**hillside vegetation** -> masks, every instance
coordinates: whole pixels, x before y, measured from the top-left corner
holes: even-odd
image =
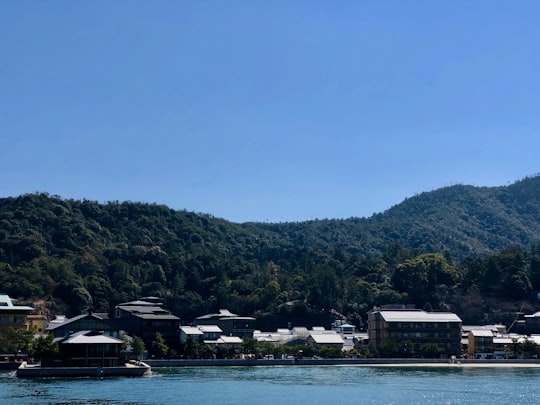
[[[272,224],[254,223],[236,224],[204,214],[174,210],[162,205],[128,202],[99,203],[92,201],[66,200],[46,194],[33,194],[0,199],[0,292],[31,302],[44,301],[43,310],[71,315],[87,311],[109,311],[118,303],[144,296],[161,296],[171,310],[188,322],[198,315],[223,308],[245,315],[257,315],[262,328],[286,326],[288,322],[305,325],[326,324],[332,319],[343,315],[361,327],[365,319],[366,311],[374,305],[389,303],[413,303],[422,308],[456,311],[465,322],[511,322],[516,311],[537,309],[536,292],[540,290],[540,177],[534,176],[504,187],[479,187],[456,185],[414,196],[384,212],[371,217]]]

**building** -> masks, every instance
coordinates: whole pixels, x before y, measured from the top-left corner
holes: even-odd
[[[356,327],[353,325],[346,322],[342,320],[337,320],[339,321],[335,321],[332,325],[332,329],[338,333],[342,335],[354,335],[356,331]]]
[[[317,329],[314,328],[307,339],[307,343],[311,345],[315,348],[320,349],[324,347],[327,348],[337,348],[342,350],[345,342],[341,336],[334,331],[329,331]]]
[[[524,325],[522,326],[523,332],[523,333],[531,335],[534,334],[540,334],[540,312],[537,312],[531,315],[524,315],[523,321]]]
[[[114,314],[114,321],[117,325],[119,329],[125,331],[128,335],[141,337],[148,348],[155,339],[156,334],[159,332],[169,347],[176,347],[179,342],[179,334],[180,318],[163,308],[163,304],[159,300],[154,297],[147,297],[139,300],[123,303],[116,306]]]
[[[376,347],[380,347],[390,341],[395,343],[398,350],[403,347],[408,346],[416,353],[421,351],[427,345],[435,345],[443,354],[456,355],[460,353],[461,330],[462,320],[454,313],[430,312],[407,308],[403,309],[388,307],[374,309],[368,313],[368,328],[369,344]]]
[[[252,317],[243,317],[233,313],[226,309],[220,309],[218,313],[214,313],[201,316],[195,319],[194,324],[197,325],[215,325],[221,328],[224,336],[236,336],[241,338],[253,336],[254,327],[256,319]]]
[[[468,354],[469,358],[481,358],[490,352],[490,354],[494,352],[494,343],[493,341],[494,335],[492,331],[487,329],[473,329],[468,332]]]
[[[211,344],[218,340],[223,334],[222,330],[219,326],[215,325],[199,325],[198,328],[203,334],[203,342],[207,344]]]
[[[35,308],[28,306],[23,306],[15,305],[12,300],[9,296],[4,294],[0,294],[0,328],[8,327],[29,329],[28,316]]]
[[[194,342],[199,343],[203,343],[203,333],[199,328],[192,326],[181,326],[180,329],[180,344],[186,344],[189,338],[190,339],[191,338]]]
[[[45,331],[48,325],[47,318],[45,315],[38,315],[40,314],[33,315],[31,314],[27,316],[27,321],[29,329],[31,329],[35,330],[36,334],[43,334]]]
[[[59,356],[62,366],[73,367],[113,367],[121,365],[120,354],[123,341],[117,338],[109,336],[97,331],[79,331],[65,337],[57,338],[56,340],[59,346]]]
[[[106,314],[88,313],[67,319],[62,316],[53,321],[51,321],[46,329],[46,331],[53,334],[55,338],[63,338],[82,331],[100,331],[101,334],[112,337],[119,338],[119,329],[117,325],[112,322]]]

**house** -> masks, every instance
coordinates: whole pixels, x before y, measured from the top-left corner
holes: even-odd
[[[334,331],[325,331],[331,333],[320,333],[321,331],[316,330],[310,334],[308,338],[307,337],[307,342],[316,348],[319,349],[323,347],[329,348],[332,347],[336,347],[342,350],[345,342],[341,336]]]
[[[190,337],[194,342],[201,343],[203,342],[203,333],[199,328],[191,326],[181,326],[180,329],[180,344],[186,344],[186,343]]]
[[[468,358],[480,358],[484,357],[488,354],[492,354],[494,351],[493,341],[494,335],[492,331],[487,329],[474,329],[469,331],[468,336]]]
[[[222,329],[223,335],[230,336],[236,336],[241,338],[246,337],[252,337],[253,335],[254,327],[256,319],[252,317],[243,317],[233,313],[226,309],[220,309],[218,313],[213,313],[197,317],[194,321],[194,325],[215,325]]]
[[[61,365],[65,367],[115,367],[121,365],[120,354],[123,342],[121,339],[106,335],[100,332],[87,330],[76,332],[65,337],[57,338],[56,341],[59,346],[59,354],[61,361]]]
[[[28,316],[34,309],[33,307],[16,305],[14,304],[12,299],[7,295],[4,294],[0,294],[0,328],[8,327],[29,329]]]
[[[218,345],[221,345],[229,349],[240,349],[243,343],[243,341],[240,337],[234,336],[229,336],[221,335],[215,343]]]
[[[116,338],[119,338],[119,329],[117,325],[109,319],[108,314],[87,313],[68,319],[61,317],[55,321],[51,321],[45,331],[53,334],[55,338],[62,338],[81,331],[99,331],[104,335]]]
[[[342,335],[353,335],[356,331],[356,327],[342,320],[337,320],[339,321],[335,321],[332,325],[332,329],[338,333]]]
[[[449,355],[455,355],[460,353],[461,330],[462,321],[455,313],[429,312],[407,308],[403,309],[392,307],[375,308],[368,313],[368,328],[369,344],[376,347],[380,347],[390,341],[395,342],[398,349],[410,345],[416,350],[420,350],[423,345],[434,345],[443,353]]]
[[[163,304],[157,299],[153,297],[148,297],[138,300],[119,304],[115,307],[114,316],[114,320],[120,329],[126,331],[129,335],[141,337],[149,348],[154,338],[159,332],[169,347],[177,347],[179,340],[178,333],[179,335],[180,318],[163,308]]]
[[[221,328],[219,326],[215,325],[199,325],[198,328],[202,333],[203,335],[203,342],[205,343],[212,344],[214,343],[222,336],[223,332]]]

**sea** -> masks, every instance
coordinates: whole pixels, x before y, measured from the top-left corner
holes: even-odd
[[[8,372],[0,372],[0,404],[16,405],[33,404],[138,404],[269,404],[273,405],[292,404],[465,404],[540,404],[540,368],[422,367],[294,366],[273,366],[269,367],[206,367],[155,369],[152,376],[137,378],[73,379],[44,379],[28,380],[18,379]]]

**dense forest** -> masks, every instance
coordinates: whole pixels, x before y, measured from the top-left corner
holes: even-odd
[[[361,328],[365,326],[366,312],[375,305],[391,303],[414,303],[420,308],[455,311],[466,323],[511,323],[518,311],[533,311],[540,308],[536,295],[540,288],[540,176],[533,176],[507,186],[495,187],[451,186],[414,196],[382,213],[375,214],[368,218],[326,219],[292,223],[234,223],[205,214],[174,210],[162,205],[133,202],[107,202],[68,200],[42,193],[0,199],[0,291],[35,306],[45,313],[74,315],[90,310],[100,312],[110,311],[116,304],[145,296],[159,296],[173,312],[187,322],[199,315],[225,308],[240,314],[257,316],[260,328],[269,329],[293,324],[326,326],[336,317],[344,317]]]

